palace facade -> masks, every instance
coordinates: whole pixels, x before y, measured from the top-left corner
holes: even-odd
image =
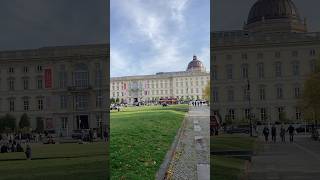
[[[258,0],[252,7],[249,13],[247,21],[242,30],[213,32],[211,34],[211,86],[212,90],[211,95],[211,106],[212,114],[218,114],[223,120],[240,121],[247,121],[251,118],[263,122],[272,122],[281,121],[285,118],[297,122],[304,122],[303,114],[298,102],[302,95],[304,83],[309,74],[315,71],[316,61],[319,57],[320,53],[320,32],[308,32],[306,19],[302,19],[295,4],[290,0]]]
[[[132,76],[120,77],[115,77],[111,78],[110,85],[110,99],[117,99],[119,102],[131,104],[142,102],[147,103],[152,103],[157,102],[161,99],[175,98],[179,100],[198,100],[203,99],[203,90],[209,82],[209,78],[210,74],[206,72],[205,68],[200,60],[199,61],[195,55],[190,63],[189,63],[186,71],[174,72],[160,72],[153,75]]]
[[[7,51],[0,52],[0,116],[7,114],[14,116],[18,125],[21,115],[26,113],[30,119],[31,127],[32,131],[42,126],[46,130],[64,136],[70,136],[75,129],[104,129],[108,128],[107,100],[109,92],[107,80],[109,72],[108,62],[109,52],[107,45],[85,45],[81,46],[46,47],[44,48],[27,50]]]

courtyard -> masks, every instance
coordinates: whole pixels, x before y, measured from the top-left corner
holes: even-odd
[[[13,180],[17,179],[22,180],[37,180],[44,179],[48,180],[63,179],[75,179],[79,180],[92,179],[102,180],[109,175],[108,160],[108,144],[101,142],[94,142],[96,143],[80,144],[73,143],[63,144],[31,144],[32,148],[32,160],[26,160],[25,154],[23,152],[5,153],[0,153],[0,179],[7,180]]]
[[[158,106],[153,106],[131,107],[123,108],[120,112],[114,111],[111,112],[110,129],[111,134],[110,149],[110,161],[111,179],[154,179],[155,175],[163,161],[185,116],[189,109],[188,105],[171,105],[166,107]]]

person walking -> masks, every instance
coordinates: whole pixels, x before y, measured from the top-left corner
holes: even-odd
[[[282,126],[281,125],[280,134],[281,140],[284,144],[285,140],[285,135],[286,131],[284,127]]]
[[[277,134],[275,125],[274,123],[271,129],[272,139],[272,140],[275,144],[276,141],[276,138]]]
[[[287,130],[289,132],[290,140],[291,144],[293,141],[295,128],[291,125],[290,125]]]
[[[268,142],[269,133],[269,129],[266,125],[263,130],[263,133],[265,138],[265,142]]]
[[[31,160],[32,153],[31,146],[28,144],[27,144],[25,153],[26,155],[27,160]]]

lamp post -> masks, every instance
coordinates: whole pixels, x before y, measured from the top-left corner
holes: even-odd
[[[252,133],[252,119],[251,115],[252,117],[251,108],[251,99],[250,86],[250,82],[248,78],[247,80],[247,90],[248,96],[249,110],[249,122],[250,130],[250,134],[251,138],[253,136]]]

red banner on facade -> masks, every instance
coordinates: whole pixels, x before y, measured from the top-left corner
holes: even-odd
[[[52,88],[52,70],[50,69],[45,69],[44,74],[45,72],[44,76],[45,82],[45,88]]]

